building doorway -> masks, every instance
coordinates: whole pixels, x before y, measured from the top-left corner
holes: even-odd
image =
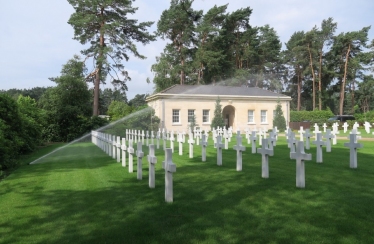
[[[226,129],[230,128],[228,127],[233,127],[234,130],[233,124],[234,126],[235,114],[235,109],[232,105],[228,105],[224,107],[222,111],[222,115],[224,119]]]

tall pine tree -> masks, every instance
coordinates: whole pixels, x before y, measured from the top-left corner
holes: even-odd
[[[99,99],[100,83],[104,83],[106,76],[109,75],[114,86],[119,87],[123,90],[127,90],[126,81],[131,80],[122,63],[124,59],[128,61],[130,53],[139,58],[143,59],[147,58],[139,53],[134,42],[138,42],[145,44],[155,40],[155,36],[147,32],[147,28],[151,26],[154,22],[146,22],[138,23],[138,20],[132,19],[127,16],[135,13],[137,9],[132,6],[133,0],[108,0],[102,1],[68,0],[75,10],[68,22],[74,29],[74,39],[78,40],[81,44],[88,44],[88,48],[82,51],[83,55],[94,58],[96,69],[89,77],[93,79],[94,83],[94,92],[93,115],[99,115]]]

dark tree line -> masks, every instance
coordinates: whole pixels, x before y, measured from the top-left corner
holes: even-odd
[[[308,31],[296,31],[282,49],[282,44],[276,31],[268,25],[257,27],[250,25],[251,7],[242,8],[232,12],[227,12],[227,5],[213,7],[205,13],[201,10],[194,10],[193,5],[193,0],[171,0],[169,9],[164,10],[157,24],[157,34],[163,39],[168,41],[162,53],[156,59],[156,63],[151,67],[154,74],[153,81],[156,86],[156,92],[176,84],[212,84],[219,83],[223,85],[253,86],[287,94],[293,98],[292,108],[296,110],[320,110],[329,108],[336,113],[353,113],[359,111],[366,112],[374,107],[374,96],[370,89],[374,77],[367,72],[373,70],[373,53],[374,41],[369,42],[368,35],[371,26],[365,27],[360,30],[336,34],[337,24],[331,17],[322,21],[321,26],[316,26]]]

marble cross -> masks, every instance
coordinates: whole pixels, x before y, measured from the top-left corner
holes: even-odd
[[[196,145],[199,145],[200,139],[200,130],[198,129],[196,129],[195,140],[196,141]]]
[[[151,131],[151,135],[150,136],[151,140],[151,144],[154,145],[154,139],[155,135],[154,137],[154,131]]]
[[[334,136],[335,135],[331,134],[331,130],[329,129],[327,129],[326,131],[326,135],[325,133],[324,137],[326,140],[326,152],[331,152],[331,146],[332,142],[331,141]]]
[[[276,146],[276,140],[274,134],[274,133],[272,130],[269,134],[268,142],[269,148],[269,149],[273,150],[274,146]]]
[[[323,123],[323,127],[322,125],[323,128],[323,132],[326,133],[326,129],[327,127],[326,123]]]
[[[272,156],[274,155],[274,151],[268,147],[268,139],[262,139],[262,148],[258,148],[256,152],[262,154],[262,178],[269,178],[269,160],[268,156]]]
[[[112,158],[115,159],[116,159],[116,151],[117,147],[116,144],[117,146],[116,137],[115,135],[112,135],[112,151],[113,149],[112,154]]]
[[[305,188],[305,166],[304,161],[306,160],[310,160],[312,159],[312,155],[310,154],[306,154],[304,151],[304,143],[300,141],[299,141],[297,145],[297,147],[296,152],[292,153],[290,153],[290,158],[296,160],[296,187],[301,188]]]
[[[227,151],[228,148],[228,145],[229,137],[228,133],[225,129],[223,134],[225,135],[223,135],[224,139],[224,147]]]
[[[313,133],[315,134],[315,138],[317,138],[317,133],[321,132],[319,131],[319,127],[316,122],[313,127],[314,127],[314,129]]]
[[[333,145],[336,145],[337,143],[337,136],[335,135],[339,134],[339,132],[338,128],[339,124],[338,123],[334,123],[332,126],[333,141]]]
[[[309,150],[310,148],[310,139],[312,135],[310,133],[310,129],[306,129],[304,134],[305,138],[305,148]]]
[[[211,132],[213,133],[212,137],[213,135],[214,148],[216,148],[217,138],[218,134],[217,130],[212,129],[214,130]]]
[[[132,140],[129,140],[129,145],[127,149],[129,156],[129,173],[133,173],[133,157],[134,151],[133,144]]]
[[[162,134],[163,144],[163,150],[166,150],[166,144],[167,136],[167,132],[163,130]]]
[[[138,180],[142,180],[142,159],[144,155],[144,152],[142,150],[142,142],[140,141],[138,141],[137,145],[137,149],[136,153],[137,157],[137,178]]]
[[[349,136],[350,140],[348,143],[344,143],[344,146],[349,148],[350,150],[350,168],[357,168],[357,148],[361,148],[364,146],[360,143],[357,143],[357,141],[356,134],[350,134]]]
[[[173,154],[174,152],[174,140],[175,142],[174,132],[172,131],[170,135],[170,139],[169,137],[170,143],[170,149],[171,147]]]
[[[250,144],[250,129],[248,128],[246,129],[245,130],[246,137],[247,141],[247,144]]]
[[[263,132],[261,128],[258,134],[259,136],[259,141],[258,139],[259,142],[260,147],[262,144],[262,140]]]
[[[370,134],[370,128],[372,127],[369,122],[366,121],[364,125],[364,126],[366,133]]]
[[[322,150],[322,146],[326,145],[326,142],[322,141],[322,135],[319,131],[317,134],[317,137],[316,141],[311,142],[316,145],[316,162],[318,163],[322,163],[323,161]]]
[[[146,131],[146,146],[149,146],[149,139],[150,135],[149,137],[149,131]]]
[[[255,154],[256,152],[256,139],[257,141],[256,131],[252,131],[251,136],[252,150],[252,154]]]
[[[276,142],[278,140],[278,136],[279,130],[278,131],[277,126],[276,126],[273,128],[273,132],[275,137]],[[274,145],[275,147],[275,144]]]
[[[156,135],[156,139],[157,145],[156,144],[158,150],[159,148],[160,135],[160,131],[158,131]]]
[[[193,158],[193,146],[195,142],[194,143],[193,135],[191,134],[189,134],[189,141],[188,139],[189,147],[189,158]]]
[[[157,163],[157,159],[155,155],[155,145],[151,144],[149,146],[149,154],[147,158],[148,159],[149,167],[149,187],[151,188],[155,188],[155,164]]]
[[[201,144],[202,148],[202,162],[205,162],[206,160],[206,148],[208,145],[207,139],[205,134],[202,134]]]
[[[298,131],[300,139],[300,141],[304,141],[303,136],[303,135],[305,131],[303,130],[303,126],[300,126],[300,130]]]
[[[343,130],[345,134],[346,133],[349,126],[347,122],[344,122],[343,126]]]
[[[295,135],[296,134],[291,131],[291,134],[290,132],[287,142],[288,140],[288,145],[290,149],[291,154],[292,153],[296,151],[296,147],[297,141]]]
[[[141,137],[142,145],[143,145],[145,141],[145,134],[143,129],[141,133]]]
[[[126,167],[126,152],[127,148],[126,143],[126,139],[124,138],[122,138],[121,151],[122,149],[122,167]]]
[[[177,172],[176,171],[176,166],[172,161],[172,152],[170,148],[167,148],[165,151],[165,161],[163,161],[162,166],[164,170],[165,168],[165,201],[168,202],[173,202],[173,173]]]
[[[238,144],[234,145],[233,149],[237,151],[237,155],[236,170],[238,171],[242,171],[242,152],[246,150],[246,149],[242,144],[242,138],[240,134],[240,131],[237,131],[237,143]]]
[[[117,141],[116,145],[117,149],[117,162],[119,163],[121,160],[121,153],[120,155],[121,151],[120,153],[121,149],[121,137],[119,136],[117,136]]]
[[[183,137],[182,133],[179,133],[177,134],[179,146],[179,155],[183,155]]]
[[[217,136],[216,149],[217,147],[217,165],[220,166],[222,165],[222,149],[224,145],[224,144],[221,143],[221,136]]]

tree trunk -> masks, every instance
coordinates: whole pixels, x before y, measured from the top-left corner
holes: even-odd
[[[99,62],[97,62],[97,71],[95,76],[94,93],[93,112],[93,116],[98,116],[99,114],[99,97],[100,85],[100,81],[102,66],[102,62],[104,43],[104,33],[103,29],[105,24],[104,20],[101,24],[100,35],[100,49],[98,57]],[[103,15],[103,13],[104,9],[102,7],[101,9],[101,15]]]
[[[322,110],[322,80],[321,82],[322,78],[322,49],[320,50],[319,65],[319,70],[318,87],[318,93],[319,91],[318,95],[319,105],[319,110]]]
[[[297,76],[298,80],[297,85],[297,111],[300,111],[301,107],[301,72],[299,72]]]
[[[354,110],[355,102],[355,98],[354,100],[355,96],[354,92],[355,88],[355,81],[353,78],[351,89],[351,103],[352,109],[351,107],[352,111],[351,109],[352,116],[354,114],[355,108]]]
[[[349,43],[348,49],[346,55],[345,65],[344,70],[344,74],[341,86],[340,97],[339,109],[340,115],[343,115],[343,108],[344,102],[345,88],[346,80],[348,65],[350,49],[351,47]]]
[[[315,83],[315,75],[313,67],[313,63],[312,56],[309,44],[308,42],[308,49],[310,60],[310,64],[312,75],[312,85],[313,101],[313,110],[315,110],[316,106],[316,100]]]

